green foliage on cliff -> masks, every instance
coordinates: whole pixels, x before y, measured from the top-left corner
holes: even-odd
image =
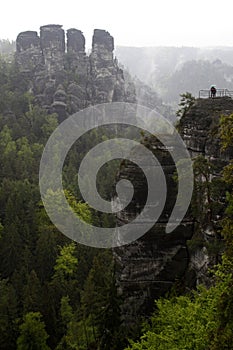
[[[229,148],[227,147],[233,146],[233,114],[229,115],[225,115],[221,116],[220,137],[221,135],[222,144],[222,148],[223,150]]]
[[[187,92],[180,95],[180,97],[181,97],[179,105],[180,109],[176,112],[177,117],[181,118],[187,111],[191,108],[195,101],[195,97],[189,92]]]

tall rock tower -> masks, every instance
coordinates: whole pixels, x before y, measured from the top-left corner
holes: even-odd
[[[65,70],[64,69],[65,43],[65,34],[63,29],[61,25],[48,25],[40,27],[40,43],[43,54],[46,69],[48,74],[52,76],[57,72]]]

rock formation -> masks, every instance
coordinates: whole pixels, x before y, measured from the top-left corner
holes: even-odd
[[[196,235],[197,227],[189,210],[179,227],[169,234],[165,233],[165,228],[176,198],[176,185],[173,179],[175,166],[169,154],[169,150],[159,143],[155,137],[147,137],[144,142],[154,154],[162,165],[167,182],[168,193],[165,208],[157,223],[142,237],[131,244],[115,249],[115,257],[117,264],[117,280],[119,293],[122,297],[122,314],[127,325],[133,325],[138,317],[149,315],[153,308],[154,300],[162,296],[177,284],[191,288],[200,283],[210,284],[210,279],[207,268],[213,263],[205,245],[197,246],[191,251],[188,242]],[[179,130],[193,158],[198,155],[202,155],[216,166],[212,177],[218,176],[230,155],[223,153],[220,148],[220,142],[217,131],[220,115],[233,113],[233,99],[227,98],[198,99],[180,121]],[[147,192],[147,184],[138,167],[131,163],[123,162],[120,170],[118,180],[126,178],[133,183],[135,192],[135,200],[117,216],[118,224],[124,224],[132,220],[144,205]],[[221,213],[216,213],[213,220],[216,224],[201,226],[201,234],[203,242],[209,242],[216,237],[218,227],[217,223]]]
[[[40,43],[43,56],[46,70],[48,75],[52,77],[58,72],[64,70],[65,52],[65,34],[63,29],[61,25],[48,25],[40,27]]]
[[[226,160],[227,154],[220,151],[220,140],[217,132],[217,128],[219,124],[219,119],[221,115],[230,115],[233,111],[233,98],[227,97],[220,97],[212,99],[197,99],[192,107],[188,110],[180,121],[180,126],[179,126],[181,135],[192,157],[202,154],[213,161],[223,164]]]
[[[228,163],[229,159],[233,157],[233,150],[222,151],[219,135],[219,120],[221,115],[228,115],[233,113],[233,99],[229,97],[222,97],[211,99],[197,99],[193,106],[188,110],[180,121],[180,132],[183,139],[184,140],[192,158],[194,159],[202,154],[209,162],[211,166],[210,175],[211,181],[218,179],[224,166]],[[208,271],[214,265],[218,262],[218,255],[222,252],[217,252],[217,256],[212,256],[208,251],[205,244],[191,248],[189,255],[189,266],[187,275],[187,279],[198,284],[201,283],[208,285],[212,282]],[[224,214],[223,198],[220,198],[221,204],[209,213],[208,211],[204,213],[205,217],[205,221],[200,225],[195,225],[193,235],[193,242],[195,242],[197,235],[204,242],[208,244],[214,243],[219,238],[219,233],[220,227],[219,222]],[[226,194],[224,189],[221,197]],[[212,203],[217,199],[211,198]],[[203,196],[201,200],[205,200]]]
[[[142,237],[129,245],[116,248],[114,252],[117,268],[117,277],[118,289],[123,301],[122,308],[123,319],[129,326],[134,324],[138,317],[149,315],[153,308],[154,304],[154,300],[163,295],[171,289],[175,282],[182,279],[188,267],[188,251],[186,241],[192,237],[193,231],[193,221],[188,214],[182,224],[174,231],[170,234],[165,232],[166,225],[175,204],[177,192],[177,187],[173,177],[175,172],[175,166],[168,149],[161,144],[155,137],[147,137],[143,142],[153,153],[159,161],[162,167],[166,178],[168,191],[165,207],[159,219],[149,231]],[[141,172],[140,168],[131,163],[124,163],[120,170],[118,180],[127,178],[134,186],[134,198],[131,204],[124,210],[117,215],[117,220],[119,225],[130,222],[143,209],[147,195],[147,183]],[[136,156],[140,158],[140,152]]]
[[[16,41],[16,62],[22,77],[28,81],[28,88],[33,94],[40,105],[51,113],[56,112],[61,122],[69,115],[92,104],[116,101],[122,101],[135,102],[135,93],[132,89],[132,86],[128,92],[128,84],[125,83],[123,71],[119,67],[117,61],[113,56],[114,44],[113,38],[107,31],[96,29],[93,36],[91,56],[87,56],[85,50],[85,39],[81,31],[76,29],[69,29],[67,32],[67,40],[65,40],[65,33],[61,25],[47,25],[40,28],[40,37],[36,32],[30,31],[24,32],[19,34]]]

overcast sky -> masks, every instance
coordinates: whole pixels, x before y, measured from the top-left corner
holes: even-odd
[[[145,0],[141,1],[133,0],[67,0],[63,1],[55,0],[40,0],[36,1],[30,0],[2,0],[0,10],[0,38],[16,39],[17,33],[28,30],[34,30],[39,31],[39,26],[47,24],[62,24],[65,30],[73,27],[82,30],[87,40],[87,44],[89,47],[94,28],[107,29],[114,37],[115,45],[134,46],[227,46],[233,46],[233,0],[218,1],[214,0]]]

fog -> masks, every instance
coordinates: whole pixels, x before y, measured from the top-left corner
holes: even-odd
[[[134,1],[130,0],[125,1],[121,0],[111,2],[106,0],[92,1],[88,0],[80,2],[76,0],[68,0],[62,3],[54,0],[47,1],[41,0],[36,3],[28,0],[22,0],[18,2],[7,1],[1,2],[0,32],[0,38],[7,38],[14,40],[19,32],[27,30],[34,30],[38,31],[41,25],[53,23],[56,24],[63,24],[64,29],[74,27],[82,30],[87,38],[87,46],[90,47],[93,28],[107,29],[114,37],[117,45],[130,46],[223,46],[231,46],[233,42],[233,31],[232,16],[231,12],[232,4],[230,0],[225,0],[223,4],[215,1],[205,0],[198,0],[190,2],[183,0],[172,1],[168,0],[159,1],[155,0]]]

